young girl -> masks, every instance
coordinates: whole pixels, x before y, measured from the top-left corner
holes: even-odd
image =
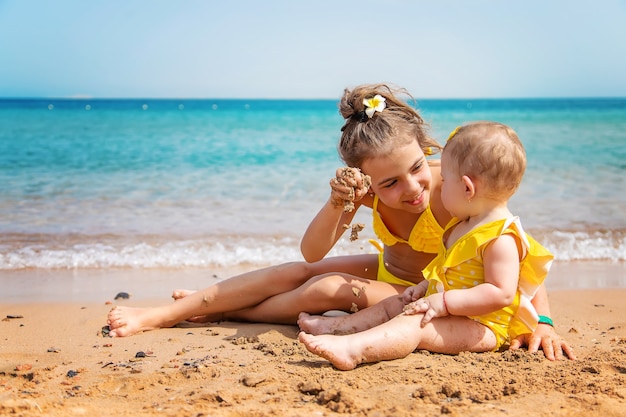
[[[515,132],[505,125],[489,122],[477,122],[458,128],[450,137],[442,153],[442,184],[441,197],[444,205],[454,217],[445,228],[437,256],[424,270],[425,281],[406,289],[402,296],[394,296],[368,309],[343,317],[314,317],[302,312],[298,323],[302,330],[299,337],[308,350],[327,359],[338,369],[349,370],[362,363],[401,358],[419,348],[439,353],[456,354],[463,351],[481,352],[499,349],[519,332],[531,332],[537,324],[538,317],[530,301],[547,275],[553,257],[548,251],[525,234],[518,218],[509,211],[507,203],[521,182],[526,165],[525,151]],[[327,333],[350,334],[342,336]]]
[[[402,90],[395,91],[385,85],[363,85],[344,92],[340,105],[340,111],[345,120],[338,151],[346,164],[360,170],[351,170],[353,177],[345,177],[343,169],[338,170],[336,179],[332,180],[330,197],[310,224],[302,240],[301,248],[306,262],[295,262],[249,272],[223,281],[197,292],[175,291],[173,304],[147,309],[116,307],[108,315],[111,336],[127,336],[143,331],[172,326],[187,319],[198,321],[233,320],[295,324],[299,312],[321,313],[330,310],[353,311],[371,306],[390,296],[402,293],[406,287],[423,281],[421,270],[434,258],[443,228],[451,217],[441,204],[439,160],[426,160],[426,155],[438,152],[442,148],[426,133],[426,126],[420,115],[400,96],[407,93]],[[374,230],[384,245],[381,253],[324,258],[351,222],[355,214],[363,206],[373,208]],[[549,360],[561,356],[562,349],[570,350],[550,326],[540,326],[539,331],[520,340],[519,346],[525,344],[536,351],[540,344]],[[542,314],[549,315],[546,290],[539,292],[533,301]]]

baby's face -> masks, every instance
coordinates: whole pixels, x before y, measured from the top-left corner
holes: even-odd
[[[444,149],[441,160],[441,176],[442,178],[441,193],[442,202],[447,211],[453,216],[458,217],[462,215],[461,209],[467,207],[467,202],[464,197],[465,195],[465,186],[458,171],[454,166]]]

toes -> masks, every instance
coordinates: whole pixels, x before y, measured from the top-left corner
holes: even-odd
[[[188,296],[194,293],[195,291],[183,289],[173,290],[172,297],[175,301],[176,300],[187,297]]]

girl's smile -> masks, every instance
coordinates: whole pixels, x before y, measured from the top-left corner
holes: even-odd
[[[425,195],[425,189],[423,189],[419,194],[412,199],[405,202],[408,203],[410,205],[414,206],[418,206],[422,204],[426,196]]]

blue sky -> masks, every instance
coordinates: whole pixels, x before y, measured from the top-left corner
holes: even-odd
[[[534,97],[585,97],[626,96],[626,0],[571,1],[559,0],[493,1],[483,0],[322,0],[310,1],[288,0],[186,0],[182,1],[146,0],[0,0],[0,97],[62,97],[291,98],[338,98],[345,87],[372,82],[390,82],[406,88],[417,98]]]

